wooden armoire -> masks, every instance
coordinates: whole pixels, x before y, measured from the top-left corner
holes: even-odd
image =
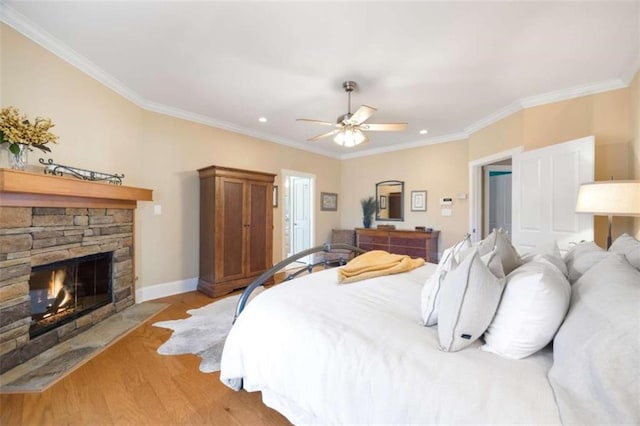
[[[274,174],[214,166],[198,169],[200,180],[200,258],[198,290],[212,297],[220,296],[247,285],[263,272],[272,266],[273,224],[273,206],[272,202]]]

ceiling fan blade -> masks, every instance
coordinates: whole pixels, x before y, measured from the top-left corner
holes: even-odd
[[[340,129],[335,129],[330,131],[319,135],[312,138],[308,139],[309,142],[313,142],[327,137],[332,136],[340,131]]]
[[[325,125],[330,126],[334,126],[337,124],[335,123],[318,120],[310,119],[299,118],[295,120],[298,121],[307,122],[311,123]]]
[[[350,118],[346,120],[348,124],[359,125],[365,121],[375,113],[377,109],[366,105],[362,105]]]
[[[363,124],[359,126],[362,130],[373,131],[403,131],[406,129],[407,123],[382,123],[378,124]]]

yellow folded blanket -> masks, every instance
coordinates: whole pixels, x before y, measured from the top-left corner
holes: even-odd
[[[424,264],[424,259],[420,258],[413,259],[406,255],[391,254],[385,251],[379,250],[373,250],[356,257],[338,270],[338,283],[348,283],[370,278],[410,271]]]

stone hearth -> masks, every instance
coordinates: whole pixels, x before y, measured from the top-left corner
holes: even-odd
[[[113,314],[134,304],[134,285],[133,248],[134,211],[137,200],[151,200],[151,191],[147,190],[76,180],[54,176],[46,176],[0,169],[0,373],[9,370],[51,347],[78,334]],[[112,302],[31,340],[29,334],[31,319],[29,280],[33,267],[99,253],[113,253]]]

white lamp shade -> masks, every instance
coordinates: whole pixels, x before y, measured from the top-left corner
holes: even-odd
[[[640,216],[640,181],[600,181],[581,185],[577,199],[576,212],[581,213],[590,213],[598,215],[619,216]]]

